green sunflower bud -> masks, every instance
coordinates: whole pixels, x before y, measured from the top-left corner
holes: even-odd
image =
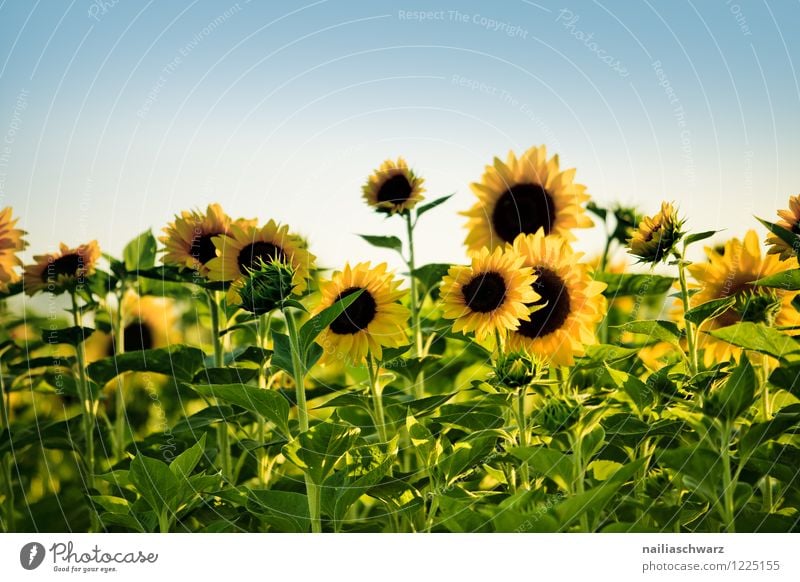
[[[633,235],[641,216],[634,207],[626,207],[619,205],[615,205],[612,209],[616,222],[615,228],[611,236],[623,246]]]
[[[769,325],[774,325],[776,318],[782,307],[782,301],[773,290],[766,290],[755,292],[745,292],[737,295],[733,310],[740,316],[741,321],[745,321],[757,323],[765,323]]]
[[[644,217],[628,242],[629,254],[637,257],[642,262],[655,264],[666,259],[672,252],[684,234],[681,230],[684,222],[678,218],[677,211],[670,203],[663,202],[660,212],[651,217]]]
[[[261,315],[282,307],[284,303],[293,297],[294,284],[293,280],[294,270],[291,265],[275,259],[268,263],[260,259],[260,265],[256,268],[249,271],[249,277],[245,279],[243,285],[238,291],[242,308],[256,315]]]
[[[550,398],[539,410],[537,417],[538,423],[546,430],[552,434],[565,431],[572,427],[580,419],[581,409],[578,403],[554,398]]]
[[[501,355],[495,363],[493,375],[491,379],[493,384],[498,387],[513,389],[529,386],[542,376],[543,371],[540,362],[526,353],[522,352],[513,352]]]

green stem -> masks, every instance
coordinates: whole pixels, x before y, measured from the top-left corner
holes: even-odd
[[[574,475],[575,479],[573,487],[575,495],[582,495],[585,491],[585,471],[582,447],[582,428],[579,426],[574,429],[574,434],[571,438],[572,442],[574,462]],[[586,533],[590,533],[590,526],[587,513],[583,511],[580,517],[580,523],[582,531]]]
[[[690,359],[690,370],[693,375],[697,373],[699,366],[694,325],[685,319],[687,343]],[[681,297],[684,313],[688,312],[690,308],[687,282],[685,272],[685,263],[684,259],[685,251],[684,247],[684,252],[680,254],[675,253],[678,260],[678,269],[681,292]]]
[[[283,310],[290,342],[293,376],[295,382],[299,424],[301,433],[309,430],[309,419],[304,384],[305,370],[301,357],[298,330],[293,316],[287,308]],[[321,518],[321,487],[311,479],[308,473],[304,474],[312,533],[322,533]]]
[[[118,376],[116,380],[117,384],[117,390],[115,406],[115,437],[116,457],[117,461],[122,461],[125,454],[125,430],[127,420],[125,406],[125,378],[128,376],[123,373]],[[116,316],[112,320],[114,325],[113,334],[114,347],[116,356],[124,353],[124,334],[122,324],[123,319],[122,312],[122,298],[124,293],[124,289],[118,296],[118,304]]]
[[[13,485],[13,476],[12,467],[14,462],[12,453],[2,454],[0,461],[0,467],[6,486],[5,502],[6,508],[5,530],[7,533],[16,531],[15,516],[15,501]],[[4,383],[2,365],[0,365],[0,428],[7,427],[10,433],[10,399],[6,400],[7,396]]]
[[[209,308],[211,317],[212,337],[212,343],[214,354],[214,364],[216,368],[222,368],[224,363],[222,342],[220,336],[220,310],[217,291],[207,291]],[[230,447],[227,422],[224,420],[217,425],[217,442],[219,449],[220,467],[223,478],[229,481],[232,480]]]
[[[731,427],[730,421],[722,420],[721,441],[721,455],[723,467],[723,517],[726,527],[727,533],[735,533],[734,510],[734,495],[736,483],[731,477],[730,447]]]
[[[76,346],[77,362],[79,380],[78,384],[79,398],[81,402],[82,418],[82,424],[85,442],[85,449],[84,462],[86,466],[86,484],[89,495],[94,494],[95,459],[94,442],[95,408],[93,395],[89,386],[86,371],[85,347],[83,341],[78,341]],[[75,327],[82,328],[82,313],[78,305],[77,293],[73,290],[71,293],[73,320]],[[90,510],[91,529],[96,532],[99,528],[99,520],[93,504]]]
[[[266,484],[266,476],[268,465],[266,451],[264,450],[265,438],[266,421],[263,415],[258,414],[258,430],[257,435],[259,446],[257,456],[257,470],[259,483],[263,488]],[[266,349],[266,343],[267,331],[269,327],[270,318],[269,314],[264,314],[259,318],[258,333],[258,348]],[[262,361],[259,365],[258,374],[258,387],[261,389],[267,389],[267,384],[266,372],[267,368],[266,361]]]
[[[769,377],[770,373],[769,366],[769,357],[764,354],[761,367],[762,377],[762,390],[761,395],[762,415],[765,422],[769,422],[772,417],[771,403],[769,389]],[[774,505],[773,494],[773,486],[772,481],[769,475],[765,475],[762,483],[763,493],[763,506],[765,512],[771,513]]]
[[[518,440],[520,447],[526,447],[529,443],[527,422],[525,414],[525,402],[527,387],[521,387],[517,395],[515,413],[518,430]],[[530,484],[529,469],[527,462],[523,461],[520,468],[520,487],[524,489],[530,489]]]
[[[379,378],[380,367],[380,363],[374,361],[371,355],[367,355],[367,366],[369,374],[369,381],[377,432],[382,443],[388,442],[387,427],[386,428],[384,409],[382,399],[382,389]]]
[[[405,214],[408,248],[408,259],[407,263],[410,275],[410,303],[412,319],[412,328],[414,332],[416,355],[419,359],[424,356],[424,347],[423,337],[420,320],[420,309],[416,278],[415,275],[415,255],[413,235],[413,230],[414,226],[411,217],[411,213],[407,211]],[[422,398],[424,395],[424,373],[421,372],[415,380],[414,389],[416,398]]]

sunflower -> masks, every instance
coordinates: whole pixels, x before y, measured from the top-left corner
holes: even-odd
[[[21,237],[26,233],[22,230],[15,228],[18,219],[12,218],[12,208],[6,207],[0,213],[0,292],[8,293],[8,285],[18,282],[20,277],[16,270],[17,267],[23,265],[21,261],[16,254],[28,245]]]
[[[789,209],[779,210],[778,214],[781,219],[776,224],[793,233],[800,236],[800,195],[789,197]],[[781,260],[786,260],[797,255],[797,249],[794,249],[788,244],[776,235],[769,235],[766,242],[770,247],[767,254],[777,254]]]
[[[471,184],[471,188],[478,198],[478,202],[469,210],[461,214],[468,217],[467,227],[470,231],[465,242],[470,250],[478,250],[484,247],[495,248],[514,241],[519,234],[533,234],[543,228],[545,235],[556,234],[573,241],[572,228],[591,227],[593,223],[586,214],[582,204],[589,199],[584,186],[573,182],[575,170],[560,171],[558,155],[546,160],[546,147],[531,147],[519,159],[510,151],[506,163],[495,157],[493,166],[486,166],[481,182]]]
[[[387,265],[382,263],[372,268],[370,262],[350,266],[346,264],[343,271],[334,273],[331,280],[321,283],[321,301],[311,315],[319,313],[339,300],[359,290],[364,290],[317,338],[317,342],[323,347],[325,359],[331,361],[347,359],[356,364],[362,363],[368,354],[378,360],[382,358],[382,347],[397,347],[408,343],[406,332],[409,310],[398,302],[407,292],[398,289],[401,283],[387,269]]]
[[[397,161],[387,160],[369,177],[367,182],[362,188],[363,196],[367,203],[377,211],[389,214],[402,213],[412,209],[416,204],[425,198],[421,195],[425,190],[422,186],[424,180],[416,175],[409,169],[405,160],[401,156]]]
[[[510,335],[509,344],[510,349],[525,350],[546,359],[556,365],[573,365],[575,356],[583,354],[585,346],[596,342],[594,327],[605,316],[606,302],[602,295],[605,285],[592,279],[589,266],[579,261],[583,253],[574,253],[568,242],[559,237],[549,237],[540,229],[535,235],[519,236],[513,245],[514,251],[522,257],[524,266],[532,269],[536,278],[534,289],[540,297],[535,303],[541,308],[531,313],[530,319],[521,321],[518,328]]]
[[[58,294],[68,290],[77,284],[82,284],[85,278],[94,273],[97,260],[101,257],[98,242],[94,240],[86,244],[71,248],[61,242],[59,252],[42,255],[34,256],[34,263],[24,267],[23,282],[26,294],[33,295],[40,291],[47,291],[54,294]]]
[[[163,261],[165,264],[185,268],[193,269],[203,276],[207,276],[208,272],[207,263],[217,256],[217,250],[213,242],[214,237],[229,234],[231,225],[235,222],[229,216],[225,214],[219,204],[209,204],[205,213],[197,211],[184,211],[163,229],[164,235],[159,239],[165,245]],[[236,223],[241,226],[255,225],[255,221],[239,219]]]
[[[715,299],[735,296],[736,304],[715,318],[706,321],[699,330],[703,332],[729,326],[744,320],[751,321],[763,317],[778,326],[800,326],[800,315],[792,305],[792,299],[799,293],[751,285],[753,281],[763,277],[798,267],[796,258],[784,260],[773,254],[762,255],[757,234],[754,230],[749,230],[742,241],[736,238],[726,241],[723,254],[711,247],[706,247],[708,262],[691,264],[687,268],[698,284],[693,285],[697,290],[690,300],[690,307],[694,307]],[[724,361],[740,353],[739,349],[706,333],[700,333],[698,347],[705,349],[704,362],[709,366],[715,361]]]
[[[181,342],[176,327],[177,318],[173,301],[165,297],[141,296],[132,291],[128,291],[124,296],[121,307],[122,311],[122,323],[123,351],[128,352],[166,347]]]
[[[530,305],[541,299],[533,288],[535,279],[531,269],[523,266],[523,258],[516,254],[499,248],[491,252],[485,248],[473,255],[470,266],[455,266],[450,268],[442,283],[441,294],[444,318],[455,320],[452,329],[458,332],[473,332],[479,342],[498,333],[504,337],[509,330],[517,329],[521,321],[530,318]]]
[[[684,234],[681,230],[683,223],[679,218],[676,210],[671,203],[663,202],[660,211],[651,217],[644,217],[634,231],[628,243],[630,254],[637,257],[642,262],[657,263],[666,260]]]
[[[290,263],[294,271],[294,293],[301,294],[306,288],[310,270],[316,257],[307,251],[307,243],[300,237],[289,232],[288,225],[280,225],[271,220],[261,228],[251,224],[244,225],[232,224],[229,233],[212,238],[218,255],[206,264],[208,271],[208,278],[213,281],[220,281],[232,283],[228,297],[230,302],[239,302],[238,289],[250,275],[251,271],[257,270],[263,262],[268,263],[274,260]]]

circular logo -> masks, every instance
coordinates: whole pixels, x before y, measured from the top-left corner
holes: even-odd
[[[43,545],[37,542],[29,542],[23,546],[20,552],[20,562],[23,568],[27,570],[33,570],[41,565],[45,557],[45,549]]]

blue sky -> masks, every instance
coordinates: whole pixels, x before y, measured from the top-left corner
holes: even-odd
[[[0,0],[0,206],[12,205],[31,241],[29,254],[50,250],[61,240],[73,245],[96,237],[104,249],[117,254],[127,240],[151,225],[156,233],[176,212],[218,200],[231,215],[280,220],[308,237],[323,265],[338,266],[346,260],[393,260],[389,252],[369,248],[352,233],[401,234],[401,223],[372,214],[360,199],[360,184],[384,158],[403,155],[425,179],[429,197],[455,192],[453,200],[425,218],[418,231],[420,261],[463,261],[464,220],[456,214],[474,202],[468,186],[495,156],[545,143],[601,203],[620,200],[654,212],[662,199],[676,200],[696,231],[720,227],[735,235],[755,226],[752,214],[769,217],[800,189],[800,88],[796,66],[800,44],[791,24],[800,22],[800,2],[667,1],[621,2],[368,2],[138,2],[123,0],[55,2]],[[580,248],[597,250],[599,232],[581,234]]]

